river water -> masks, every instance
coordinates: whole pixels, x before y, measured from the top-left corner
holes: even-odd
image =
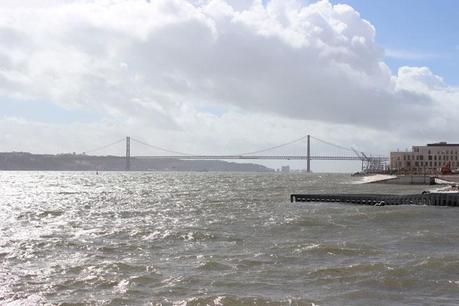
[[[116,172],[99,174],[67,172],[0,172],[0,305],[313,305],[458,305],[459,299],[459,208],[418,206],[372,207],[333,203],[289,203],[289,194],[304,192],[419,192],[427,187],[355,184],[358,178],[338,174],[220,173],[164,173]]]

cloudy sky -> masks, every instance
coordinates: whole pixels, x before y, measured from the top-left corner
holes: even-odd
[[[433,141],[459,141],[459,38],[455,30],[459,27],[459,5],[454,0],[434,1],[380,1],[350,0],[336,1],[266,0],[1,0],[0,8],[0,151],[29,151],[39,153],[82,152],[119,139],[128,135],[152,144],[178,151],[200,154],[232,154],[262,149],[310,134],[322,139],[368,152],[383,153]],[[164,154],[140,145],[132,148],[133,154]],[[299,154],[305,151],[304,144],[296,144],[280,153]],[[99,154],[122,154],[123,148],[121,144]],[[327,150],[325,146],[316,145],[315,150]]]

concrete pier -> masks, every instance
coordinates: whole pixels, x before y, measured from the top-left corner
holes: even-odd
[[[376,181],[370,183],[390,184],[409,185],[434,185],[435,183],[435,176],[423,175],[402,175],[394,178],[390,178]]]
[[[448,206],[459,207],[459,193],[426,193],[424,194],[396,195],[390,194],[291,194],[290,198],[291,202],[334,202],[376,206],[391,205],[421,205],[444,206]]]

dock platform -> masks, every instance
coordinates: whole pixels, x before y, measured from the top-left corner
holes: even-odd
[[[354,204],[375,206],[392,205],[419,205],[446,206],[459,207],[459,193],[427,193],[423,194],[396,195],[392,194],[291,194],[290,198],[291,202],[334,202]]]

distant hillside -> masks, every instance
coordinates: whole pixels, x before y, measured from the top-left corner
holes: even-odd
[[[125,170],[125,158],[116,156],[96,156],[69,154],[60,154],[56,155],[42,154],[34,154],[23,152],[10,152],[6,153],[0,153],[0,170],[45,170],[68,171],[118,171]],[[242,164],[238,163],[214,160],[188,160],[166,159],[156,159],[145,157],[137,158],[132,156],[131,161],[131,170],[138,171],[232,171],[263,172],[273,171],[272,169],[256,164]]]

